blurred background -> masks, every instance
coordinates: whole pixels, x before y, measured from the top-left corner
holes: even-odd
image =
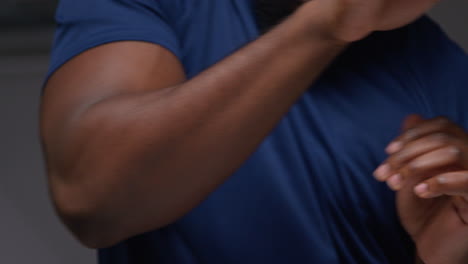
[[[40,87],[48,65],[48,56],[53,35],[53,15],[57,0],[1,0],[0,5],[0,119],[2,123],[0,131],[0,264],[70,264],[97,263],[94,251],[86,249],[78,244],[58,221],[51,206],[48,196],[38,137],[37,121]],[[430,13],[458,43],[468,51],[468,0],[448,0],[442,2]]]

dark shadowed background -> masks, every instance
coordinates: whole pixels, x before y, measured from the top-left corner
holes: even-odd
[[[94,251],[86,249],[78,244],[60,223],[55,215],[49,200],[38,138],[38,126],[37,122],[40,86],[48,66],[48,57],[53,31],[52,18],[56,0],[0,0],[0,118],[1,122],[0,137],[0,264],[70,264],[97,263]],[[468,50],[468,0],[444,0],[430,13],[458,43]]]

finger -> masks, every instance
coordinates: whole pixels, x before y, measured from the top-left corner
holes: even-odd
[[[417,114],[409,114],[404,120],[401,129],[403,132],[416,126],[424,122],[425,120],[421,115]],[[402,146],[401,147],[401,142],[395,139],[387,146],[386,151],[388,153],[392,153],[398,151]]]
[[[411,141],[421,138],[429,134],[433,133],[442,132],[456,136],[460,136],[466,138],[466,133],[459,126],[452,122],[448,119],[444,117],[437,117],[431,119],[422,121],[418,121],[416,125],[414,125],[417,122],[413,121],[409,122],[413,125],[405,125],[407,129],[404,130],[402,134],[395,139],[388,145],[386,149],[387,153],[392,154],[402,149],[404,145]]]
[[[432,175],[437,171],[443,168],[451,166],[459,166],[460,160],[460,150],[456,147],[452,146],[448,146],[430,152],[416,158],[410,162],[398,171],[395,175],[391,176],[387,182],[393,190],[400,190],[404,185],[406,181],[410,180],[411,177],[416,179],[425,175],[427,176]],[[396,182],[395,178],[399,178],[400,180]]]
[[[427,180],[419,184],[414,188],[414,192],[421,198],[432,198],[437,197],[443,195],[447,195],[456,196],[454,195],[468,196],[468,171],[459,171],[455,172],[450,172],[438,175]]]
[[[452,145],[453,146],[461,146],[458,148],[462,149],[463,142],[453,136],[442,133],[435,133],[416,140],[412,141],[407,144],[399,151],[389,156],[389,157],[384,163],[391,165],[387,170],[382,171],[377,169],[375,173],[376,178],[381,181],[385,181],[392,175],[414,159],[427,153],[438,149]]]
[[[401,129],[404,131],[417,126],[418,125],[423,122],[427,120],[424,118],[419,114],[411,114],[407,116],[403,122],[402,127]]]

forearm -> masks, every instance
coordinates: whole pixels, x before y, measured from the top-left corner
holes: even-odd
[[[58,201],[74,201],[63,208],[71,208],[69,215],[83,215],[75,219],[88,219],[84,221],[71,221],[86,233],[102,232],[102,238],[94,238],[100,245],[114,242],[135,234],[161,227],[180,217],[198,204],[240,166],[256,148],[292,105],[346,45],[325,36],[325,30],[321,24],[322,11],[318,7],[315,14],[300,10],[283,24],[194,78],[180,85],[157,91],[116,96],[102,101],[94,105],[76,119],[64,144],[67,148],[65,163],[56,173],[61,175],[58,180],[52,182]],[[316,17],[316,23],[310,23],[311,17]],[[109,223],[104,226],[98,223]],[[84,213],[80,208],[86,208]]]

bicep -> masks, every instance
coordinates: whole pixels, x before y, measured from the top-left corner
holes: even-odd
[[[158,45],[146,42],[128,41],[122,41],[102,45],[88,50],[78,55],[59,68],[48,80],[42,97],[41,108],[41,134],[46,144],[60,137],[69,122],[93,104],[111,97],[123,94],[147,92],[177,85],[185,80],[184,70],[178,58],[168,50]]]

